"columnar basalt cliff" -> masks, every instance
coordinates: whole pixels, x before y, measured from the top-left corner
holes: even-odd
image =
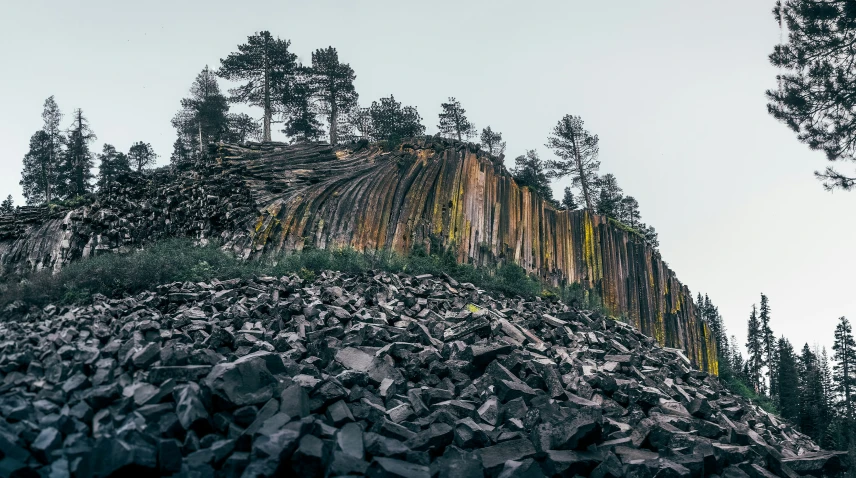
[[[689,289],[681,284],[655,251],[634,235],[600,216],[556,210],[527,188],[516,185],[498,160],[470,145],[429,136],[405,143],[391,152],[364,142],[337,149],[321,144],[287,146],[281,144],[219,145],[211,151],[212,164],[187,171],[162,171],[137,178],[128,185],[101,194],[94,202],[80,207],[0,217],[0,274],[36,269],[57,269],[69,261],[103,252],[126,250],[162,236],[183,235],[201,239],[216,238],[244,257],[312,246],[322,248],[350,247],[360,250],[389,248],[404,253],[418,247],[430,251],[451,250],[461,262],[488,266],[512,261],[554,284],[576,282],[600,295],[609,312],[623,317],[665,346],[684,349],[691,360],[702,369],[717,373],[716,352],[711,330],[698,319]]]

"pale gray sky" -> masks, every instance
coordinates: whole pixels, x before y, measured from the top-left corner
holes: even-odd
[[[65,114],[82,107],[98,137],[97,152],[106,141],[125,151],[136,140],[151,142],[165,164],[175,135],[169,123],[196,74],[207,64],[213,68],[252,32],[266,29],[292,41],[292,48],[305,63],[314,49],[332,45],[355,70],[362,105],[392,93],[402,103],[417,106],[431,134],[436,131],[439,104],[449,96],[457,96],[478,128],[489,125],[504,134],[511,157],[535,147],[546,158],[545,139],[556,122],[566,113],[582,115],[589,129],[600,136],[602,171],[614,173],[625,191],[639,199],[643,218],[659,231],[662,255],[693,292],[708,292],[723,314],[728,328],[744,341],[746,317],[763,290],[771,299],[775,334],[786,334],[798,348],[805,342],[831,345],[835,322],[842,314],[856,320],[856,293],[851,271],[856,271],[856,193],[825,193],[811,173],[826,166],[822,154],[808,151],[787,128],[766,114],[764,90],[775,85],[775,71],[766,60],[780,33],[770,13],[774,0],[724,0],[696,3],[680,0],[436,1],[169,1],[123,2],[96,0],[70,2],[33,0],[7,3],[0,19],[0,63],[5,67],[0,82],[0,195],[13,194],[20,205],[20,165],[32,133],[41,127],[41,104],[52,93]]]

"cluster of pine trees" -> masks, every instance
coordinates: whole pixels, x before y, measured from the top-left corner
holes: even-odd
[[[95,187],[109,187],[120,173],[134,170],[140,171],[153,165],[157,157],[150,144],[141,141],[133,144],[127,153],[118,152],[115,147],[104,143],[102,154],[94,154],[89,147],[97,138],[82,110],[77,109],[73,112],[70,125],[65,129],[61,127],[63,115],[53,96],[45,101],[42,115],[43,127],[34,133],[30,139],[29,150],[23,160],[22,176],[20,181],[27,204],[35,205],[75,199],[93,191]],[[11,194],[0,206],[1,212],[11,212],[14,206]],[[97,179],[92,172],[96,158],[100,161]]]
[[[204,157],[207,144],[219,142],[271,141],[272,124],[282,123],[282,132],[293,142],[310,142],[326,139],[332,144],[360,139],[396,144],[405,138],[423,135],[426,129],[416,107],[403,105],[391,95],[372,102],[370,106],[360,108],[354,83],[356,76],[350,65],[340,61],[337,49],[330,47],[314,50],[310,65],[302,65],[290,48],[292,43],[263,31],[250,36],[214,70],[205,66],[190,86],[189,96],[180,100],[180,108],[171,121],[177,135],[170,158],[172,164],[186,164]],[[598,137],[589,133],[578,116],[565,115],[555,127],[546,144],[556,155],[556,159],[543,161],[534,148],[517,157],[511,172],[518,183],[531,189],[558,208],[573,210],[582,207],[622,222],[654,247],[658,245],[655,229],[641,222],[638,200],[624,195],[613,174],[599,175]],[[95,155],[88,149],[97,138],[80,110],[75,111],[72,124],[67,130],[60,130],[61,114],[52,96],[45,104],[44,127],[33,136],[29,151],[25,158],[21,184],[28,204],[38,204],[77,197],[99,187],[109,187],[126,171],[141,171],[152,166],[157,157],[148,143],[136,142],[126,154],[106,143],[101,154]],[[467,141],[478,133],[457,98],[451,97],[441,104],[437,127],[441,135]],[[503,159],[506,146],[501,133],[489,127],[482,129],[479,138],[482,149]],[[259,121],[244,113],[230,113],[230,104],[237,103],[262,108],[262,117]],[[572,187],[566,188],[561,202],[554,197],[550,181],[570,175]],[[223,94],[217,79],[225,79],[236,85]],[[100,160],[97,183],[92,172],[95,158]],[[571,188],[577,188],[583,201],[580,205]],[[11,196],[0,208],[12,208]]]
[[[806,342],[799,351],[783,336],[776,338],[771,327],[771,309],[768,297],[762,293],[759,307],[753,305],[747,324],[746,358],[742,352],[739,343],[734,335],[729,338],[717,307],[711,302],[708,296],[698,294],[697,305],[701,318],[709,324],[717,341],[720,378],[731,386],[772,405],[782,418],[788,420],[823,447],[831,449],[852,450],[856,444],[856,368],[856,345],[851,324],[844,316],[840,318],[835,330],[831,358],[825,348],[811,347]]]

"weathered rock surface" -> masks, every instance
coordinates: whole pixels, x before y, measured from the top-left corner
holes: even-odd
[[[328,476],[424,477],[659,476],[766,476],[831,475],[843,469],[842,455],[823,451],[793,428],[723,388],[715,376],[693,369],[678,350],[661,347],[632,326],[557,302],[520,300],[488,295],[472,286],[429,276],[326,273],[309,283],[295,276],[166,285],[122,300],[98,297],[88,306],[49,306],[14,315],[6,311],[0,325],[0,476],[62,476],[89,477],[151,475],[191,477]],[[175,293],[194,298],[180,303],[169,300]],[[465,327],[485,321],[486,327]]]
[[[687,357],[703,370],[717,373],[715,345],[708,327],[698,319],[689,289],[680,283],[657,252],[604,217],[556,210],[528,189],[517,186],[498,161],[471,145],[428,136],[404,144],[396,152],[383,152],[378,146],[359,143],[335,150],[322,144],[288,146],[276,143],[213,146],[211,154],[215,161],[183,171],[162,171],[134,178],[125,185],[100,194],[93,203],[73,209],[23,209],[11,216],[0,216],[0,275],[32,269],[57,269],[71,260],[100,253],[122,251],[163,236],[187,236],[199,239],[219,238],[231,249],[247,257],[269,251],[300,249],[309,244],[320,248],[351,247],[359,250],[389,248],[403,253],[417,246],[428,250],[451,249],[459,261],[489,266],[510,260],[552,282],[580,283],[585,289],[597,291],[611,314],[622,316],[663,345],[683,349]]]

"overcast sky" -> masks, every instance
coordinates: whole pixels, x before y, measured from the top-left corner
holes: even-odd
[[[391,93],[406,105],[417,106],[431,135],[435,132],[440,102],[455,95],[478,128],[489,125],[503,133],[510,158],[532,148],[549,157],[544,144],[549,131],[564,114],[582,115],[589,130],[600,136],[602,171],[614,173],[625,192],[639,199],[643,220],[657,227],[664,258],[693,292],[705,291],[720,308],[729,330],[745,342],[745,320],[762,292],[770,296],[774,333],[787,335],[799,348],[805,342],[830,346],[837,317],[856,319],[856,292],[851,272],[856,270],[856,193],[826,193],[811,173],[826,166],[824,158],[798,143],[793,133],[766,114],[765,89],[775,86],[775,71],[766,60],[780,33],[770,13],[774,0],[725,0],[692,3],[684,0],[540,1],[284,1],[102,1],[70,2],[33,0],[8,4],[0,18],[0,86],[0,195],[13,194],[20,205],[20,166],[31,136],[40,126],[43,101],[54,94],[70,125],[73,108],[82,108],[97,136],[96,151],[107,141],[125,152],[134,141],[150,142],[165,164],[176,136],[169,123],[197,73],[207,64],[213,68],[250,34],[264,29],[289,40],[301,60],[309,63],[311,50],[332,45],[357,73],[356,87],[363,105]],[[555,184],[557,195],[566,182]]]

